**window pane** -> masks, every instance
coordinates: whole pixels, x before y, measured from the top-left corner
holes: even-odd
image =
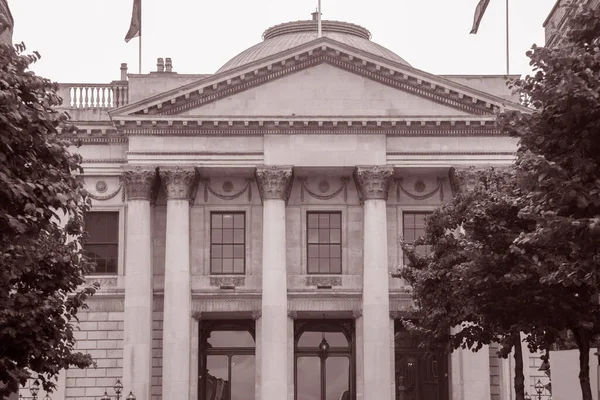
[[[243,400],[254,399],[255,387],[255,355],[235,355],[232,357],[231,372],[231,400]]]
[[[220,356],[210,355],[206,357],[206,368],[207,370],[205,375],[206,383],[206,399],[229,399],[229,389],[228,372],[229,360],[227,356]]]
[[[234,215],[234,227],[244,229],[245,225],[245,214],[239,213],[235,214]]]
[[[207,341],[210,348],[237,347],[250,347],[254,348],[254,340],[249,332],[244,330],[236,331],[217,331],[219,330],[210,332],[210,336]]]
[[[223,228],[233,228],[233,219],[234,219],[232,214],[224,214],[222,215],[223,219]]]
[[[316,357],[299,357],[297,360],[297,400],[321,400],[321,390],[320,367],[320,359]]]
[[[326,359],[326,375],[327,379],[326,388],[326,400],[337,400],[349,398],[350,363],[348,358],[344,357],[330,357]]]
[[[330,250],[329,255],[330,257],[341,258],[341,246],[339,245],[330,245]]]
[[[214,273],[222,273],[222,259],[212,259],[211,262],[211,272]]]
[[[234,273],[239,274],[243,274],[244,272],[244,260],[243,258],[241,259],[234,259]]]
[[[232,258],[233,256],[233,245],[224,245],[223,248],[223,257],[226,258]]]
[[[338,229],[331,229],[330,232],[330,242],[333,243],[341,243],[341,231]]]
[[[298,342],[298,347],[309,348],[317,348],[321,342],[323,337],[323,332],[318,331],[305,331],[301,336]],[[324,334],[325,338],[331,347],[343,347],[345,348],[349,346],[348,342],[346,338],[342,332],[325,332]]]
[[[328,228],[329,226],[329,214],[322,213],[320,214],[319,215],[319,227],[322,228]]]
[[[319,259],[317,258],[309,258],[308,261],[308,273],[318,273],[318,265]]]
[[[217,213],[212,213],[212,221],[211,221],[213,229],[214,228],[221,228],[222,226],[222,218],[221,214]]]
[[[308,245],[308,257],[311,258],[317,257],[319,256],[318,249],[318,245],[314,245],[310,244],[312,245]]]
[[[318,227],[319,215],[315,213],[308,213],[307,218],[307,222],[308,228],[316,228]]]
[[[211,250],[211,257],[214,258],[222,258],[223,256],[222,251],[222,247],[224,246],[218,245],[212,245]]]
[[[329,245],[319,245],[319,257],[324,258],[330,257],[329,256]]]
[[[234,245],[234,250],[233,257],[236,258],[244,258],[244,246],[242,245]]]
[[[319,237],[319,230],[317,229],[309,229],[308,232],[308,242],[311,243],[318,243]]]
[[[244,239],[244,229],[235,229],[234,232],[234,243],[238,243],[243,244],[245,240]]]
[[[226,274],[227,273],[233,273],[233,259],[230,259],[226,258],[222,260],[223,270],[222,272]]]
[[[330,228],[341,228],[341,213],[331,213],[330,216]]]
[[[329,229],[319,229],[319,243],[328,243],[329,241]]]
[[[329,258],[320,258],[319,261],[319,273],[330,273]]]
[[[233,243],[233,229],[223,229],[223,243],[225,243],[229,244]]]
[[[337,274],[341,274],[341,259],[339,258],[331,258],[330,261],[330,272],[333,273]]]
[[[222,230],[220,229],[213,229],[212,232],[212,243],[222,243]]]

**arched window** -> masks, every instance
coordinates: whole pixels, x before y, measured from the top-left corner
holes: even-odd
[[[204,320],[200,322],[199,349],[200,353],[199,360],[199,380],[198,384],[199,400],[243,400],[254,398],[255,388],[255,340],[254,321],[234,321]]]
[[[295,328],[295,362],[294,366],[295,378],[295,400],[351,400],[355,398],[354,337],[353,333],[354,329],[353,321],[331,320],[321,320],[319,321],[296,321]]]

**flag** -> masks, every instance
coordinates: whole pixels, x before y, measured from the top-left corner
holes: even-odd
[[[132,16],[130,26],[125,38],[125,41],[128,42],[135,37],[141,36],[141,0],[134,0],[133,3]]]
[[[4,33],[8,29],[11,33],[14,25],[14,21],[8,5],[7,0],[0,0],[0,34]]]
[[[472,28],[470,34],[476,34],[478,30],[479,26],[490,0],[480,0],[476,8],[474,16],[474,20]]]

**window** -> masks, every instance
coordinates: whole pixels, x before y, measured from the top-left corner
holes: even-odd
[[[425,218],[431,214],[430,212],[403,212],[403,236],[407,243],[411,243],[425,234]],[[427,255],[431,250],[431,246],[427,245],[422,245],[417,247],[418,254]],[[404,263],[407,264],[408,260],[406,256],[404,258]]]
[[[245,274],[245,212],[211,212],[211,245],[210,256],[211,274]]]
[[[342,270],[341,265],[341,212],[307,212],[307,246],[308,274],[341,274]]]
[[[91,261],[97,263],[93,274],[117,274],[118,270],[118,247],[119,225],[119,212],[87,212],[84,217],[84,226],[87,232],[88,237],[84,244],[84,251]]]
[[[198,388],[200,400],[242,400],[255,398],[255,356],[254,321],[239,320],[235,321],[203,320],[200,324],[200,339],[199,375]]]

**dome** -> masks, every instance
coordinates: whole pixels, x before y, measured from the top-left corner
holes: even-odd
[[[243,51],[234,57],[219,69],[217,73],[233,69],[304,44],[317,39],[317,22],[312,20],[283,23],[269,28],[263,34],[263,41]],[[336,21],[322,21],[322,36],[397,63],[409,65],[405,60],[390,50],[370,40],[372,34],[365,28],[354,24]]]

